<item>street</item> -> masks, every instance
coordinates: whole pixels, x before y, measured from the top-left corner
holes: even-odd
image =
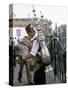
[[[13,79],[14,86],[24,86],[28,84],[26,72],[26,70],[25,65],[23,69],[22,79],[22,83],[19,83],[17,79],[18,77],[19,68],[19,64],[16,64],[16,67],[14,67],[14,81]],[[46,74],[46,84],[55,84],[60,83],[60,82],[56,76],[56,80],[54,80],[54,76],[53,69],[49,70],[47,69],[45,70]],[[32,81],[33,83],[33,78],[34,72],[30,72],[32,73]],[[50,66],[49,69],[51,68]]]

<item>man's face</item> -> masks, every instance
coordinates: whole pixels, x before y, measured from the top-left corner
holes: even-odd
[[[27,33],[30,38],[34,38],[32,37],[36,34],[35,33],[33,26],[29,24],[26,28]]]
[[[35,34],[35,32],[32,26],[31,25],[30,30],[28,33],[28,35],[30,38],[34,38],[33,37]]]
[[[35,34],[35,32],[28,32],[28,36],[31,38],[33,38],[33,37]]]

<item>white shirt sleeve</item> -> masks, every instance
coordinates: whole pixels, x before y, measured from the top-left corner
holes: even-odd
[[[34,40],[32,48],[30,54],[33,54],[31,55],[36,56],[37,53],[39,48],[39,44],[37,40]]]

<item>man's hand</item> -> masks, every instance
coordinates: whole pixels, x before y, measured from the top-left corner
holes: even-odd
[[[24,60],[24,62],[27,58],[26,57],[28,56],[24,56],[24,58],[22,55],[22,60]]]
[[[23,61],[31,59],[33,56],[30,54],[31,55],[27,55],[23,57],[22,55],[22,60],[25,60]]]

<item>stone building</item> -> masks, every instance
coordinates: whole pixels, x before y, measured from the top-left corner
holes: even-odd
[[[30,22],[32,25],[36,27],[36,21],[38,18],[35,19],[35,18],[30,18],[30,19],[29,18],[20,18],[20,19],[9,19],[9,29],[10,29],[10,32],[14,33],[13,32],[16,32],[14,31],[14,28],[16,28],[16,31],[17,31],[17,28],[20,28],[21,31],[21,28],[25,28]],[[50,33],[52,32],[52,28],[51,28],[51,25],[52,23],[51,20],[44,19],[42,20],[42,19],[39,19],[40,21],[41,30],[43,31],[46,38],[46,41],[48,41]],[[13,30],[11,31],[11,30]],[[13,28],[13,29],[12,28]],[[13,32],[12,31],[13,31]],[[22,32],[23,32],[23,31]],[[11,35],[10,36],[11,36]]]

